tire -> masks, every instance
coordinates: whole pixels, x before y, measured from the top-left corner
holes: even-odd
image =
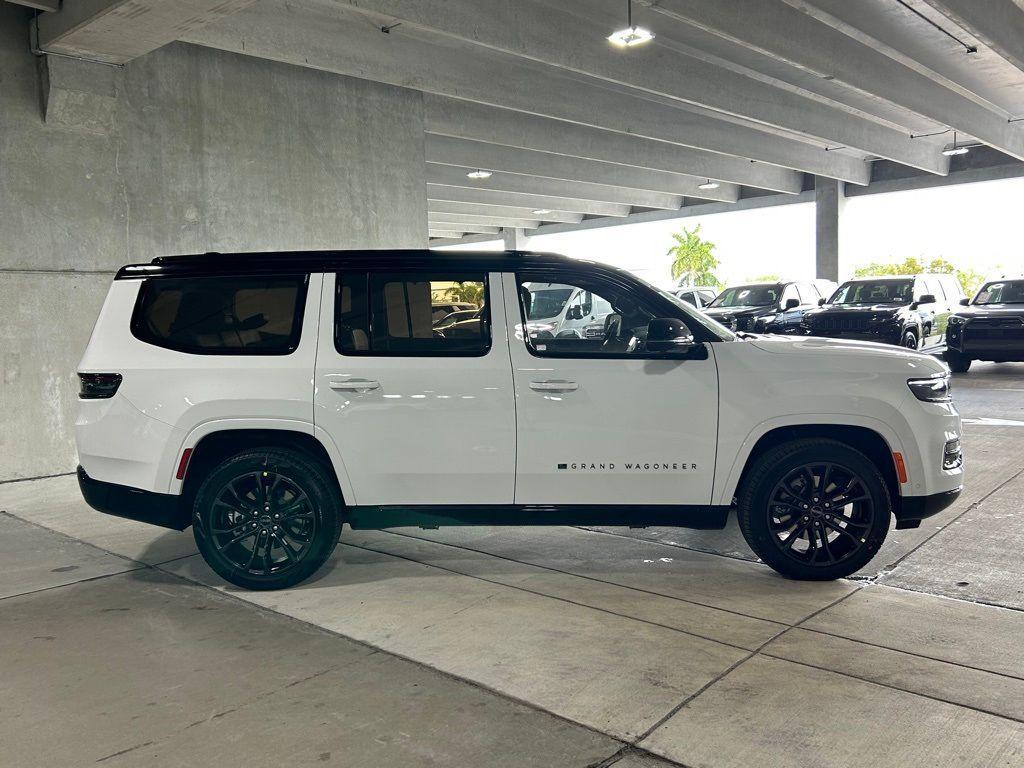
[[[918,350],[919,346],[919,341],[916,333],[912,330],[905,330],[901,340],[901,346],[914,350]]]
[[[738,494],[738,519],[744,538],[762,561],[784,576],[804,580],[831,580],[848,576],[865,566],[879,550],[887,534],[892,508],[888,487],[877,466],[864,454],[841,442],[827,439],[802,439],[786,443],[771,449],[757,459],[749,469]]]
[[[945,355],[945,359],[951,370],[956,373],[966,373],[969,369],[973,360],[959,352],[947,351]]]
[[[336,485],[327,468],[314,458],[298,451],[280,448],[250,449],[225,460],[204,479],[197,493],[193,509],[193,531],[198,548],[209,566],[225,580],[237,586],[253,590],[271,590],[291,587],[310,577],[331,555],[339,539],[343,517],[343,507]]]

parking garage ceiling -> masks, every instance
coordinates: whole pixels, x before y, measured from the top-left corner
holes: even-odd
[[[654,33],[653,40],[622,48],[608,41],[609,34],[626,26],[626,0],[176,0],[64,0],[60,12],[40,11],[37,46],[44,51],[121,63],[177,40],[420,90],[425,94],[428,217],[431,237],[492,236],[505,226],[533,230],[545,224],[573,225],[594,217],[616,217],[707,202],[727,203],[764,194],[797,195],[809,187],[808,174],[834,178],[856,187],[870,184],[877,159],[922,175],[948,175],[952,150],[987,145],[987,155],[1011,164],[1024,159],[1024,0],[635,0],[630,22]],[[22,4],[44,9],[57,3],[39,0]]]

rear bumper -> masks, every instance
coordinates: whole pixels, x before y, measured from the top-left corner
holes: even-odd
[[[897,520],[896,529],[918,528],[923,519],[934,515],[949,507],[959,496],[962,490],[962,486],[952,490],[924,496],[905,496],[901,498],[894,512]]]
[[[77,470],[77,476],[82,495],[88,505],[97,511],[107,514],[176,530],[183,530],[191,524],[190,514],[182,503],[182,496],[163,494],[96,480],[90,477],[80,465]]]

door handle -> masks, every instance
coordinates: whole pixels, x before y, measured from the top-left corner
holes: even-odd
[[[380,388],[380,383],[374,380],[360,379],[349,379],[345,380],[329,380],[329,387],[334,390],[362,393],[369,392]]]
[[[578,390],[580,386],[576,382],[564,380],[550,379],[552,380],[534,381],[530,382],[529,386],[533,391],[548,392],[569,392]]]

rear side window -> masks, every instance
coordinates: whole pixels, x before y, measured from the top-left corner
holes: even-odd
[[[335,341],[337,350],[345,355],[443,356],[482,356],[489,350],[491,342],[486,277],[483,273],[458,274],[347,272],[338,275],[335,303]],[[437,313],[436,308],[441,304],[467,307],[463,311],[476,310],[464,319],[445,324],[449,312]]]
[[[288,354],[298,347],[308,280],[308,275],[276,275],[272,276],[231,276],[155,279],[143,281],[131,325],[133,336],[144,342],[182,352],[197,354],[243,355],[247,354],[272,355]]]

